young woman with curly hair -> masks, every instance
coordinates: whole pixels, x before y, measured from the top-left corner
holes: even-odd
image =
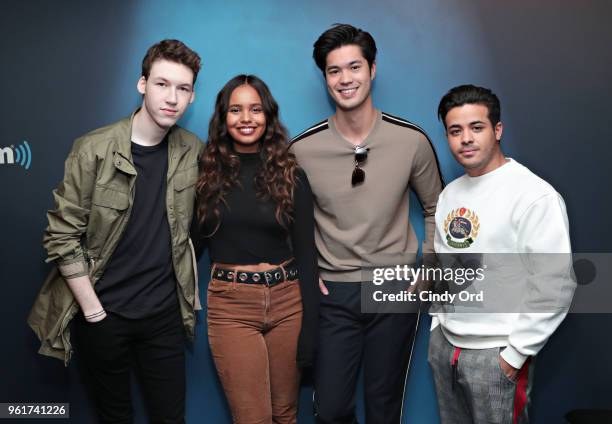
[[[279,119],[278,106],[265,83],[253,75],[239,75],[229,81],[217,95],[215,109],[209,125],[208,141],[200,165],[200,175],[197,183],[200,241],[207,245],[212,264],[211,279],[208,290],[208,332],[210,347],[235,423],[296,423],[300,368],[311,365],[315,356],[318,309],[318,278],[315,242],[312,193],[306,176],[287,149],[287,133]]]

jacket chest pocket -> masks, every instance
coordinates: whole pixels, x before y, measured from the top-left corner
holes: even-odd
[[[177,211],[185,222],[185,228],[189,228],[193,214],[195,199],[195,187],[198,177],[198,166],[196,164],[188,168],[177,172],[173,178],[174,196],[174,204]]]
[[[89,250],[99,252],[107,241],[110,235],[117,230],[121,221],[129,206],[129,193],[120,191],[113,188],[97,185],[94,190],[88,228],[87,242]]]

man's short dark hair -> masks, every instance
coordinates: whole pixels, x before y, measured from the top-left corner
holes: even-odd
[[[157,60],[166,60],[184,65],[191,69],[193,73],[193,83],[195,83],[200,67],[200,59],[199,55],[188,47],[181,41],[173,39],[165,39],[155,44],[149,48],[143,59],[142,66],[142,76],[148,79],[153,63]]]
[[[367,32],[348,24],[335,24],[320,36],[314,44],[313,57],[320,70],[325,74],[326,63],[327,55],[332,51],[346,45],[356,45],[360,47],[362,54],[367,61],[370,68],[375,61],[377,49],[376,44],[371,34]]]
[[[438,117],[442,122],[446,129],[446,124],[445,119],[448,112],[453,108],[462,106],[466,104],[479,104],[487,107],[488,111],[488,118],[494,128],[500,120],[501,116],[501,109],[500,102],[497,96],[489,89],[472,85],[461,85],[453,88],[446,93],[442,98],[438,107]]]

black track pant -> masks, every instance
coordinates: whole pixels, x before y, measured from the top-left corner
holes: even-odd
[[[356,423],[355,408],[355,396],[360,364],[363,364],[366,424],[399,424],[401,420],[404,389],[418,318],[416,313],[395,314],[391,313],[366,314],[361,312],[361,283],[332,282],[324,281],[330,293],[327,297],[321,294],[319,337],[319,349],[314,377],[315,393],[314,398],[317,423],[324,424]]]

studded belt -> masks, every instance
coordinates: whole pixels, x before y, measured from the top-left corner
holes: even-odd
[[[212,273],[212,278],[222,281],[229,282],[234,282],[248,284],[261,284],[271,286],[281,283],[285,281],[290,281],[298,279],[298,271],[293,260],[282,267],[273,268],[265,271],[253,272],[242,271],[238,268],[231,268],[215,267]]]

